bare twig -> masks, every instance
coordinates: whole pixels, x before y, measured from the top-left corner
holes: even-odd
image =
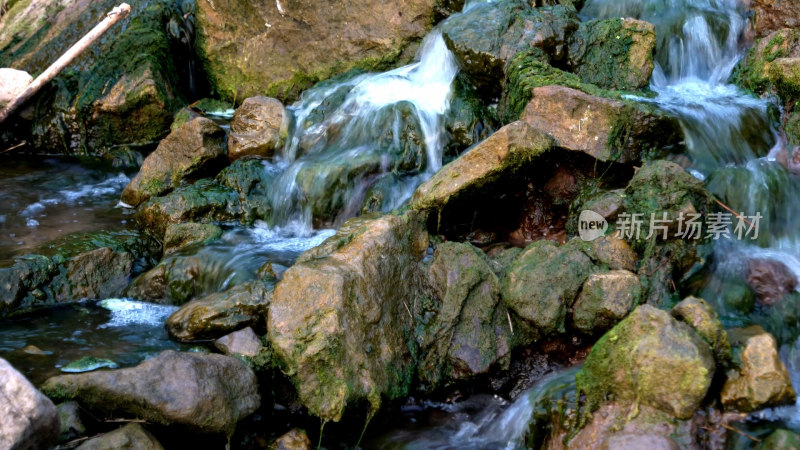
[[[715,198],[714,201],[729,212],[736,216],[739,219],[743,221],[749,225],[751,227],[753,227],[753,224],[744,217],[734,211],[719,200]]]
[[[18,144],[11,147],[2,151],[0,151],[0,154],[4,154],[11,151],[21,147],[27,145],[27,141],[23,141]]]
[[[106,18],[97,25],[75,44],[70,48],[30,84],[26,89],[10,102],[6,106],[0,113],[0,123],[10,116],[17,108],[23,104],[40,90],[43,86],[54,78],[63,69],[82,53],[104,34],[109,28],[129,15],[131,9],[128,4],[123,3],[107,14]]]
[[[745,437],[753,441],[757,442],[761,442],[761,440],[743,431],[729,425],[725,423],[721,423],[721,426],[731,431],[733,431],[740,434]]]
[[[508,322],[511,334],[513,335],[514,333],[512,322],[510,315],[511,314],[507,311],[506,311]]]

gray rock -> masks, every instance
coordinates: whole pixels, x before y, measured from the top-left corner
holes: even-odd
[[[0,357],[0,448],[14,450],[47,448],[55,443],[59,435],[60,429],[60,422],[58,410],[51,400],[38,391],[23,375],[16,370],[5,360]]]
[[[236,354],[253,357],[259,354],[263,347],[259,338],[251,328],[246,328],[229,334],[220,338],[215,342],[215,346],[226,355]]]
[[[260,397],[255,374],[247,365],[237,359],[215,354],[182,353],[168,350],[132,368],[53,377],[46,381],[41,389],[52,397],[60,400],[75,399],[83,406],[102,414],[131,416],[164,425],[181,425],[192,431],[203,433],[232,433],[238,421],[255,411],[260,406]]]

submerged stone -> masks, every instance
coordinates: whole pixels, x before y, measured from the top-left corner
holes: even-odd
[[[59,369],[63,372],[68,373],[78,373],[89,372],[103,368],[116,369],[120,366],[114,361],[107,359],[91,357],[85,357],[69,363]]]

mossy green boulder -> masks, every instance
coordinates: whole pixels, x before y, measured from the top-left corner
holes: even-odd
[[[705,300],[696,297],[690,296],[678,303],[671,311],[673,317],[689,325],[697,331],[706,341],[714,352],[715,358],[719,366],[725,367],[729,366],[732,360],[732,351],[730,341],[727,333],[723,327],[718,315],[714,310]]]
[[[268,337],[285,373],[294,381],[300,400],[312,414],[324,420],[339,421],[349,405],[367,404],[372,412],[377,411],[384,399],[400,398],[408,394],[414,374],[413,343],[413,309],[418,296],[422,297],[422,276],[418,266],[428,247],[428,237],[419,213],[409,212],[401,215],[369,216],[351,219],[321,245],[303,254],[295,265],[286,271],[274,290],[268,314]]]
[[[677,321],[667,312],[648,305],[640,305],[625,319],[608,332],[594,345],[581,370],[575,377],[579,394],[586,396],[587,412],[592,412],[608,401],[631,405],[644,404],[665,412],[679,419],[689,419],[701,405],[711,384],[716,368],[711,348],[696,331],[684,323]]]
[[[648,22],[627,18],[613,18],[615,19],[595,20],[582,23],[569,42],[568,62],[573,71],[584,82],[608,89],[633,91],[647,87],[654,67],[653,57],[656,45],[655,27]]]
[[[598,270],[590,258],[575,245],[570,243],[560,246],[548,241],[537,241],[528,246],[516,259],[508,270],[502,284],[502,298],[505,305],[520,317],[532,324],[540,337],[565,332],[565,320],[569,309],[587,278],[594,272]]]
[[[575,328],[587,334],[597,334],[607,331],[626,316],[639,303],[641,296],[641,288],[638,276],[626,270],[613,270],[605,273],[597,273],[590,275],[584,284],[579,295],[572,306],[572,321]]]
[[[506,310],[500,301],[500,281],[492,270],[489,259],[482,251],[467,243],[447,242],[437,246],[428,273],[432,291],[431,299],[420,302],[415,314],[418,321],[416,336],[422,354],[418,368],[419,377],[426,386],[434,387],[452,380],[466,379],[479,374],[487,373],[490,367],[509,354],[513,343]]]

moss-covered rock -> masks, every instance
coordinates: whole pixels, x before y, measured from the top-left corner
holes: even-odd
[[[562,6],[543,8],[534,8],[529,3],[518,0],[511,1],[480,3],[472,6],[467,12],[451,18],[442,25],[442,33],[449,48],[454,52],[464,71],[486,99],[499,97],[507,65],[514,55],[522,50],[533,47],[541,50],[556,60],[563,59],[566,54],[566,42],[569,36],[578,26],[579,21],[573,8]]]
[[[560,247],[549,241],[537,241],[530,245],[517,258],[508,270],[502,286],[502,296],[504,304],[522,318],[534,325],[539,336],[546,336],[565,331],[565,320],[568,308],[572,305],[582,285],[590,275],[597,270],[589,257],[573,244],[567,244]]]
[[[434,257],[428,272],[432,290],[432,299],[420,302],[419,309],[414,311],[418,322],[416,336],[421,355],[417,371],[424,385],[431,387],[487,372],[491,366],[509,354],[513,344],[505,309],[500,302],[500,282],[491,267],[488,257],[478,249],[468,244],[447,242],[437,246]]]
[[[263,328],[271,297],[272,287],[260,281],[253,281],[248,283],[240,284],[226,291],[209,295],[203,298],[191,301],[170,316],[166,322],[166,329],[171,336],[180,341],[188,342],[202,340],[215,339],[229,333],[248,326],[259,328]]]
[[[283,363],[284,370],[293,380],[301,400],[311,413],[325,420],[339,421],[347,406],[367,401],[372,412],[380,408],[383,398],[392,399],[407,395],[414,371],[412,352],[414,323],[410,311],[421,292],[421,274],[418,266],[429,244],[420,215],[410,212],[405,214],[351,219],[321,245],[303,254],[295,265],[284,273],[273,294],[268,317],[268,335],[275,353]]]
[[[224,142],[225,132],[219,125],[206,118],[196,118],[179,127],[160,143],[157,149],[146,158],[139,172],[122,192],[122,201],[135,207],[151,198],[167,193],[179,185],[183,180],[197,178],[202,175],[213,175],[223,167],[226,150]]]
[[[640,161],[649,153],[677,147],[683,138],[680,127],[676,120],[650,108],[637,103],[611,99],[586,93],[572,88],[551,85],[533,88],[530,102],[526,106],[521,121],[552,136],[559,147],[588,154],[601,161],[611,161],[623,163],[634,163]]]
[[[700,406],[711,384],[715,369],[714,359],[710,347],[691,327],[672,318],[668,312],[656,309],[648,305],[641,305],[630,315],[602,337],[594,346],[576,380],[579,393],[586,396],[588,412],[594,411],[609,400],[619,403],[633,405],[644,404],[663,411],[679,419],[689,419]]]
[[[222,234],[222,230],[219,226],[212,224],[190,223],[171,224],[167,226],[164,237],[164,255],[168,255],[190,245],[209,243],[219,238]]]
[[[152,266],[160,253],[160,245],[147,235],[133,231],[85,233],[67,236],[37,249],[38,254],[26,255],[17,259],[11,267],[0,269],[0,316],[16,308],[57,303],[79,301],[83,299],[98,299],[119,296],[133,276]]]
[[[158,236],[163,236],[169,225],[187,222],[206,223],[239,220],[243,215],[238,193],[232,189],[222,186],[210,179],[204,179],[192,184],[181,187],[164,196],[151,199],[139,206],[134,216],[139,226]]]
[[[755,42],[736,68],[732,79],[738,85],[757,94],[764,93],[769,87],[769,72],[771,63],[780,58],[793,58],[800,57],[800,31],[789,29],[780,29]]]
[[[412,208],[420,210],[429,209],[442,209],[452,201],[469,197],[473,193],[522,169],[538,156],[548,151],[552,146],[552,140],[542,133],[535,130],[520,121],[504,127],[454,161],[445,166],[415,191],[410,204]]]
[[[365,1],[322,5],[317,2],[305,0],[286,3],[263,0],[236,1],[232,0],[198,0],[196,6],[197,28],[197,48],[215,91],[226,99],[241,99],[256,95],[268,95],[284,101],[293,101],[301,91],[320,81],[355,68],[373,71],[382,70],[410,60],[416,43],[426,35],[433,23],[436,2],[429,0],[416,0],[408,2]]]
[[[639,303],[641,295],[641,287],[638,277],[629,271],[621,270],[614,270],[607,273],[598,273],[590,275],[584,284],[579,295],[572,306],[572,318],[575,328],[587,334],[597,334],[607,331],[626,316]]]
[[[97,45],[91,47],[71,64],[53,83],[32,100],[35,107],[31,131],[34,147],[46,152],[59,152],[82,155],[102,155],[121,144],[137,146],[150,145],[168,133],[173,113],[190,93],[179,80],[188,78],[189,63],[177,55],[191,54],[188,47],[191,43],[181,41],[185,26],[182,7],[172,1],[156,0],[144,2],[133,2],[130,18],[110,30]],[[112,0],[86,2],[54,2],[37,0],[29,2],[18,14],[5,16],[0,27],[0,66],[22,68],[33,74],[40,73],[63,53],[65,47],[75,42],[117,4]]]
[[[647,86],[654,67],[653,57],[656,44],[655,26],[643,21],[627,18],[615,18],[603,20],[594,20],[582,23],[578,29],[572,36],[569,43],[568,62],[573,71],[585,82],[609,89],[622,90],[637,90]]]
[[[763,439],[759,446],[759,450],[775,450],[800,448],[800,435],[794,432],[784,429],[778,429],[769,434],[765,439]]]
[[[724,408],[747,412],[751,412],[765,407],[794,404],[796,397],[789,374],[779,356],[776,339],[757,325],[749,328],[731,331],[731,339],[736,349],[735,354],[739,368],[730,370],[728,376],[721,393],[721,400]]]

